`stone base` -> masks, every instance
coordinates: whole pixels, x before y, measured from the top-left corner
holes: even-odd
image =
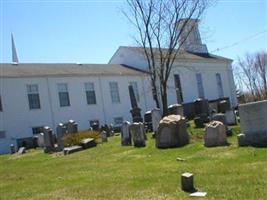
[[[95,147],[97,145],[94,138],[85,138],[87,139],[83,139],[81,142],[80,147],[81,145],[83,149],[92,148],[90,147]]]
[[[238,140],[239,147],[240,146],[246,146],[263,147],[267,147],[267,132],[262,132],[264,133],[245,134],[240,134],[237,136]]]
[[[81,146],[70,146],[72,147],[68,147],[64,148],[63,153],[64,151],[64,155],[66,155],[80,151],[83,149]]]

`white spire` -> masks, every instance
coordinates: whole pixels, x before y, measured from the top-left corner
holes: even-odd
[[[13,38],[13,34],[11,32],[11,36],[12,48],[12,62],[14,63],[18,63],[18,58],[16,50],[15,43]]]

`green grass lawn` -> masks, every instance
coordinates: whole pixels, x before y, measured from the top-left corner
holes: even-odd
[[[65,156],[59,153],[55,154],[44,154],[42,150],[31,150],[23,155],[0,155],[0,199],[43,199],[47,200],[58,199],[141,199],[191,199],[188,193],[183,192],[180,188],[180,174],[186,171],[193,173],[195,186],[198,190],[207,192],[205,199],[252,199],[267,199],[267,148],[237,147],[236,134],[239,130],[237,126],[233,128],[235,134],[227,139],[231,146],[212,148],[204,148],[202,139],[203,129],[195,129],[191,126],[188,130],[192,136],[191,143],[185,147],[161,150],[155,148],[155,141],[149,135],[146,148],[121,147],[119,136],[110,137],[108,143],[98,145],[97,147]],[[177,156],[186,159],[185,161],[176,161]]]

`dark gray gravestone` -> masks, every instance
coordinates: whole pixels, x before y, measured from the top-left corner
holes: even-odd
[[[138,107],[136,99],[132,85],[130,85],[128,86],[130,98],[132,109],[130,111],[132,115],[133,121],[134,122],[143,122],[143,120],[141,116],[141,109]]]
[[[193,183],[193,174],[186,172],[182,174],[181,177],[181,187],[183,191],[189,192],[193,192],[195,189]]]
[[[46,126],[45,125],[43,132],[44,130],[44,151],[45,153],[49,153],[54,151],[54,141],[53,137],[52,130],[50,127]]]
[[[63,150],[64,146],[64,144],[63,137],[67,134],[67,130],[66,126],[62,123],[59,123],[57,127],[57,143],[60,150]]]
[[[10,154],[14,154],[15,152],[15,148],[14,144],[11,144],[10,147]]]

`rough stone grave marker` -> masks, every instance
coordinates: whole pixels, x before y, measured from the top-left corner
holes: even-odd
[[[123,146],[132,145],[130,130],[129,131],[130,127],[129,129],[130,125],[130,122],[128,121],[124,121],[121,127],[121,145]]]
[[[210,123],[206,125],[204,139],[204,144],[207,148],[208,147],[222,146],[227,144],[227,138],[225,125],[222,122],[218,121],[211,121]]]
[[[146,146],[145,139],[145,131],[144,124],[140,122],[139,123],[135,123],[131,124],[129,128],[130,128],[130,133],[133,140],[134,146],[137,147],[142,147]]]

